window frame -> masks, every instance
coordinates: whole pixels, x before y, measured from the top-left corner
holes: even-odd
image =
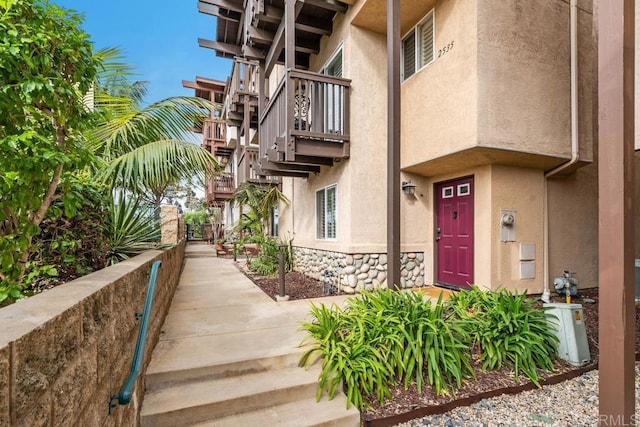
[[[422,19],[401,37],[401,52],[400,56],[401,62],[401,81],[404,82],[410,79],[435,61],[436,57],[436,31],[435,8],[432,8]],[[418,68],[420,56],[420,38],[417,29],[421,27],[428,19],[432,19],[432,56],[431,60]],[[415,71],[409,76],[405,78],[405,67],[404,44],[405,40],[412,35],[414,35],[414,63]]]
[[[340,67],[341,75],[336,77],[343,78],[344,74],[344,57],[343,42],[340,42],[337,47],[324,64],[321,69],[321,74],[333,76],[332,74],[327,74],[327,70],[330,65],[335,61],[338,55],[340,55],[340,63],[341,61]]]
[[[316,240],[329,241],[336,241],[338,233],[338,197],[337,182],[320,188],[315,191],[315,199],[314,203],[315,207],[315,236]],[[327,218],[330,216],[327,213],[327,191],[334,188],[334,207],[333,211],[334,225],[334,237],[328,236]],[[324,233],[323,237],[319,235],[319,219],[318,212],[319,208],[318,203],[318,193],[324,192],[324,215],[323,213],[324,220],[323,229]]]

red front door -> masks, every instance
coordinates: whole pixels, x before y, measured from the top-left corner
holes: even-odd
[[[435,184],[436,220],[436,252],[437,274],[436,281],[441,284],[452,285],[460,287],[467,287],[475,281],[473,276],[474,250],[473,242],[474,230],[474,211],[473,176],[452,181]]]

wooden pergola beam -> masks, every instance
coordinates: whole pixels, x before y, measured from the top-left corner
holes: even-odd
[[[599,2],[597,18],[598,30],[598,159],[599,201],[599,334],[599,424],[603,426],[624,425],[635,425],[635,334],[634,273],[634,207],[635,203],[634,178],[634,69],[635,47],[635,0],[608,0]]]
[[[198,45],[201,47],[212,49],[222,53],[225,53],[236,56],[240,56],[242,53],[240,46],[210,40],[201,38],[198,38]]]

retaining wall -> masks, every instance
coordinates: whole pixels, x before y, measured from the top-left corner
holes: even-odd
[[[152,251],[0,309],[0,426],[134,426],[139,424],[138,419],[144,392],[144,375],[178,282],[184,255],[184,242],[164,251]],[[135,312],[142,312],[151,265],[156,260],[162,261],[157,280],[146,345],[143,369],[137,380],[131,404],[124,406],[118,406],[108,415],[108,404],[111,396],[117,394],[129,373],[140,322],[135,319]]]

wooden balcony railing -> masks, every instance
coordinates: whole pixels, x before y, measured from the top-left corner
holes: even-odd
[[[258,95],[259,87],[259,67],[257,62],[245,60],[246,59],[236,58],[234,62],[229,90],[232,97],[238,94],[245,94]]]
[[[239,184],[246,182],[249,182],[261,184],[280,184],[280,177],[276,176],[266,176],[258,174],[259,168],[258,160],[259,152],[258,147],[251,146],[249,147],[245,147],[243,152],[240,157],[238,164],[238,180]]]
[[[222,201],[229,200],[233,195],[235,191],[234,174],[230,173],[220,173],[209,180],[206,198],[207,202]]]
[[[260,119],[260,145],[269,148],[275,147],[278,152],[285,155],[281,161],[296,162],[296,155],[333,158],[349,157],[349,96],[350,80],[346,79],[298,70],[289,70],[277,88]],[[294,138],[296,145],[283,142],[290,138]]]
[[[204,126],[204,140],[203,144],[206,150],[216,156],[223,156],[228,157],[232,154],[233,150],[227,147],[226,134],[227,126],[225,122],[214,118],[210,118],[205,121]]]

